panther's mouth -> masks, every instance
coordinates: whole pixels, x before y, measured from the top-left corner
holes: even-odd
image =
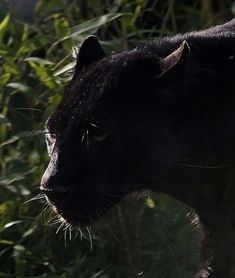
[[[94,223],[100,220],[107,212],[118,200],[114,200],[109,203],[104,205],[102,202],[103,199],[105,199],[104,196],[100,196],[96,195],[94,199],[93,199],[88,195],[78,198],[82,195],[77,192],[61,192],[59,193],[52,190],[45,189],[47,190],[43,190],[47,202],[54,213],[60,218],[62,222],[68,223],[73,225],[77,225],[86,226]]]
[[[75,225],[80,225],[85,226],[92,223],[89,222],[89,218],[87,218],[84,216],[79,216],[73,213],[74,212],[62,211],[58,211],[58,214],[61,218],[62,222],[68,223],[77,226]]]
[[[80,211],[79,213],[77,212],[72,211],[70,208],[65,205],[57,204],[49,198],[46,195],[46,198],[47,202],[52,210],[58,217],[61,221],[62,222],[68,223],[74,225],[80,225],[85,226],[91,224],[96,221],[99,219],[95,219],[94,216],[91,218],[90,214],[83,212]]]

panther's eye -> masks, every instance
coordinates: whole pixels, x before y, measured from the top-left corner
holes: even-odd
[[[97,124],[90,123],[90,124],[92,128],[90,128],[89,133],[89,137],[94,141],[98,143],[102,143],[106,138],[108,134],[108,132],[102,128],[96,125]]]
[[[45,131],[45,138],[47,147],[48,155],[51,156],[53,151],[56,140],[55,136],[47,131]]]
[[[92,136],[92,139],[97,142],[100,143],[104,141],[108,134],[108,132],[102,132],[104,133],[97,134]]]

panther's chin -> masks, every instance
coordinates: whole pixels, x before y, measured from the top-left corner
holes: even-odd
[[[59,214],[61,218],[61,221],[67,223],[77,226],[77,225],[86,226],[92,223],[89,219],[89,218],[82,216],[78,216],[75,214],[71,212],[63,211],[62,210]]]
[[[107,204],[104,210],[102,205],[101,203],[100,205],[96,204],[96,208],[92,209],[89,207],[82,206],[80,209],[73,207],[69,202],[57,203],[53,201],[51,201],[47,196],[46,198],[48,203],[53,212],[57,215],[61,222],[68,223],[77,226],[87,226],[97,222],[98,221],[112,208],[114,204],[109,206]]]
[[[58,215],[62,222],[69,223],[69,224],[85,226],[90,225],[98,221],[117,203],[122,199],[122,194],[115,192],[103,192],[95,191],[92,195],[87,193],[71,189],[62,190],[60,186],[50,190],[42,188],[46,198],[47,202],[51,208],[54,213]]]
[[[53,201],[53,204],[48,198],[48,203],[53,212],[57,215],[61,222],[68,223],[77,226],[86,226],[91,224],[99,220],[103,215],[99,217],[97,216],[92,216],[88,213],[90,212],[79,212],[73,211],[66,207],[60,208],[60,205],[56,205]]]

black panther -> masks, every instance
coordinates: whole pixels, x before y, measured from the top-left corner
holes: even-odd
[[[42,178],[41,187],[53,209],[64,222],[87,225],[99,219],[127,194],[137,190],[147,189],[166,193],[195,209],[208,239],[203,241],[202,256],[208,256],[208,260],[201,264],[197,277],[235,278],[235,86],[235,19],[227,23],[202,31],[191,32],[170,37],[154,39],[133,50],[111,55],[105,53],[95,36],[89,36],[76,52],[76,64],[72,79],[66,87],[61,101],[55,112],[50,116],[46,123],[45,132],[50,162]],[[212,271],[209,265],[210,260]]]

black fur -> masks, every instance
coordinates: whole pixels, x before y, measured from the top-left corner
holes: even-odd
[[[72,80],[66,88],[61,102],[54,114],[50,116],[46,124],[46,137],[50,144],[49,149],[51,160],[42,180],[41,187],[54,209],[67,221],[83,224],[87,224],[100,218],[116,203],[124,197],[127,193],[146,188],[155,191],[162,191],[183,202],[195,209],[203,226],[210,237],[205,243],[203,254],[208,254],[213,261],[213,272],[208,276],[219,278],[235,278],[235,272],[235,221],[235,163],[235,19],[225,24],[207,30],[153,40],[136,49],[109,56],[105,54],[95,37],[88,37],[82,45],[77,55],[77,62]],[[207,277],[208,270],[204,262],[196,277]],[[210,248],[214,249],[213,257],[207,252]]]

